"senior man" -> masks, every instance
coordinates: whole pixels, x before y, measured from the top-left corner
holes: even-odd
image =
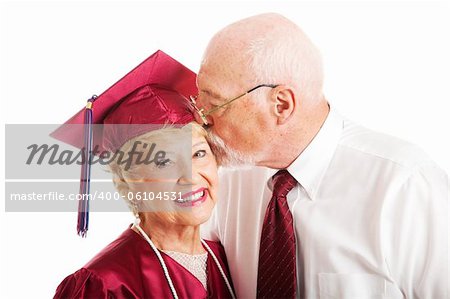
[[[344,118],[327,101],[322,92],[323,77],[321,56],[316,48],[296,24],[278,14],[264,14],[242,20],[225,27],[214,36],[207,47],[198,76],[199,96],[192,99],[198,113],[198,120],[210,128],[220,161],[226,165],[247,167],[221,169],[221,199],[205,233],[206,237],[220,240],[225,248],[237,294],[241,298],[448,298],[448,176],[418,148],[399,139],[369,130]]]

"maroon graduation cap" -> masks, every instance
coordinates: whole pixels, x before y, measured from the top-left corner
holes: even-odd
[[[93,96],[88,102],[85,108],[81,110],[49,135],[59,140],[84,150],[85,154],[81,171],[80,194],[85,194],[84,200],[80,200],[78,210],[78,221],[77,230],[78,234],[85,237],[88,229],[89,209],[90,168],[94,145],[99,152],[117,150],[127,141],[137,136],[152,130],[156,126],[145,126],[145,124],[174,125],[182,125],[195,121],[191,106],[188,100],[189,96],[197,94],[196,79],[196,74],[162,51],[158,50],[118,81],[97,97]],[[104,124],[103,129],[93,129],[93,124]],[[131,126],[108,126],[114,124]]]

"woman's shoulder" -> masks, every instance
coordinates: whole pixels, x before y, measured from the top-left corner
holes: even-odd
[[[115,240],[108,245],[82,268],[65,278],[58,287],[54,298],[108,298],[111,294],[115,294],[117,290],[124,291],[128,289],[135,289],[133,286],[135,282],[142,274],[141,266],[143,257],[152,258],[148,253],[144,252],[147,247],[142,244],[138,235],[132,229],[128,229]]]
[[[203,241],[205,241],[211,249],[221,250],[222,249],[223,251],[223,247],[221,243],[219,242],[221,241],[214,241],[206,239],[203,239]]]
[[[90,260],[84,267],[95,272],[100,270],[105,267],[109,269],[112,267],[110,266],[125,264],[127,265],[134,260],[136,255],[141,254],[139,253],[147,248],[143,246],[141,238],[133,230],[129,228],[122,233],[119,237],[109,244]]]
[[[109,298],[111,297],[108,291],[105,287],[103,279],[91,271],[85,268],[81,268],[81,269],[70,275],[65,278],[60,284],[57,288],[54,298],[88,298]]]
[[[217,256],[221,258],[225,258],[225,252],[224,248],[220,242],[218,241],[213,241],[204,239],[204,240],[214,253]]]

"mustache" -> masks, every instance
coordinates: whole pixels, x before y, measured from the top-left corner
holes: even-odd
[[[220,137],[216,134],[214,134],[210,128],[207,128],[207,138],[210,145],[211,149],[216,157],[217,162],[220,166],[229,167],[236,167],[255,166],[254,158],[237,150],[233,149],[226,145],[225,141]]]

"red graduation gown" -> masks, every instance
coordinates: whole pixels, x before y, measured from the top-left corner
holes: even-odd
[[[87,265],[64,279],[57,289],[54,298],[172,298],[172,294],[157,257],[145,239],[129,228],[91,260]],[[167,266],[179,298],[232,298],[217,266],[209,254],[207,261],[207,292],[200,281],[187,270],[169,256],[160,252]],[[214,253],[231,283],[229,272],[223,247],[218,242],[206,241]]]

